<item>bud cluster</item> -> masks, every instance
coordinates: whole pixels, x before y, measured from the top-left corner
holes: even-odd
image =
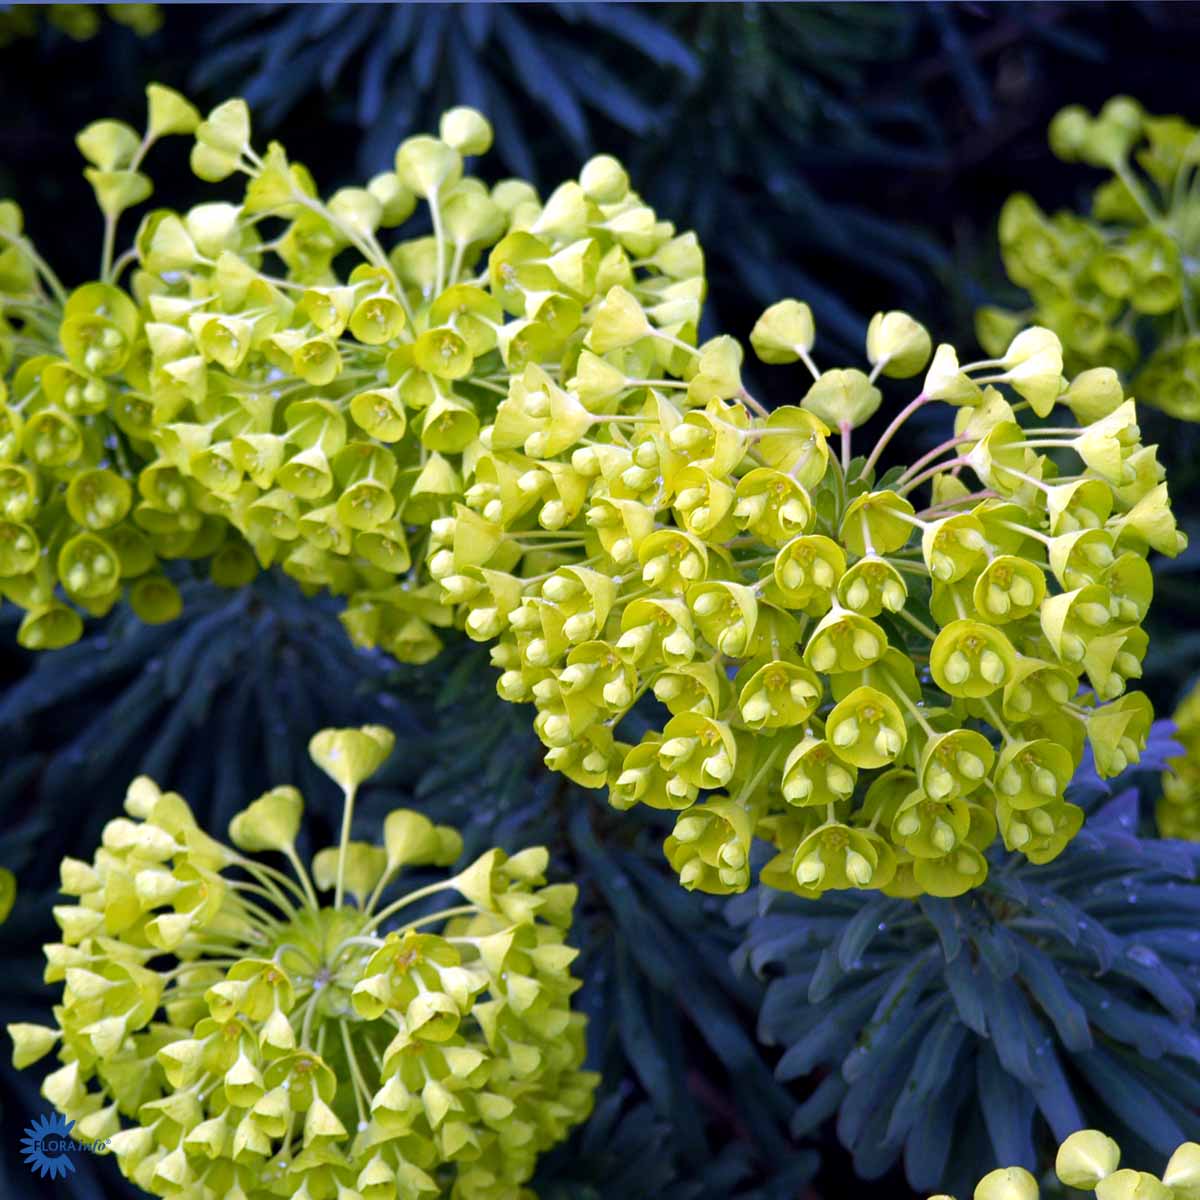
[[[748,887],[753,837],[777,847],[763,879],[806,896],[846,887],[956,895],[986,876],[984,852],[996,837],[1040,863],[1060,852],[1083,818],[1062,795],[1089,735],[1106,775],[1138,757],[1152,718],[1148,702],[1125,685],[1140,674],[1152,580],[1145,556],[1181,548],[1157,459],[1113,370],[1099,367],[1066,381],[1059,338],[1042,327],[1018,333],[996,358],[965,365],[904,312],[878,313],[866,334],[868,369],[817,369],[809,306],[783,299],[761,317],[750,340],[764,363],[803,363],[813,380],[798,402],[767,413],[742,385],[742,346],[726,335],[695,345],[705,284],[700,247],[642,203],[618,162],[601,155],[542,202],[527,184],[508,179],[490,188],[462,174],[464,157],[487,149],[491,128],[471,109],[445,113],[438,136],[406,139],[390,172],[321,201],[308,174],[276,144],[257,154],[245,104],[230,100],[201,121],[179,96],[153,87],[147,137],[109,121],[80,135],[101,206],[110,215],[145,195],[140,156],[159,131],[194,131],[193,168],[204,179],[247,176],[243,201],[147,215],[136,238],[132,296],[116,286],[119,264],[64,300],[56,354],[26,356],[54,301],[34,302],[50,277],[25,240],[9,237],[31,301],[13,306],[12,377],[0,440],[0,589],[26,608],[24,644],[54,646],[78,635],[77,609],[102,610],[133,580],[131,600],[154,617],[174,611],[155,557],[210,557],[219,579],[276,563],[305,586],[348,596],[343,621],[356,641],[422,663],[439,651],[438,628],[456,625],[492,647],[504,699],[533,703],[548,765],[587,787],[607,787],[618,809],[642,803],[680,813],[665,852],[686,886],[724,894]],[[884,449],[912,412],[939,400],[957,410],[953,437],[910,466],[875,475]],[[882,406],[879,378],[907,379],[925,379],[864,459],[852,458],[852,434]],[[651,692],[662,717],[634,746],[620,740],[622,718]],[[413,213],[422,197],[434,233],[383,249],[378,236]]]
[[[118,3],[102,5],[77,3],[53,3],[42,5],[5,5],[0,12],[0,48],[4,48],[21,39],[36,36],[42,20],[75,41],[86,41],[97,36],[105,16],[117,23],[129,27],[141,38],[156,32],[162,26],[163,18],[161,5],[148,3]]]
[[[1162,792],[1156,806],[1156,817],[1160,836],[1200,842],[1200,684],[1196,684],[1174,712],[1175,740],[1183,746],[1185,754],[1169,761],[1168,769],[1162,776]]]
[[[309,175],[274,142],[262,158],[251,148],[249,113],[241,100],[222,105],[205,120],[177,94],[152,84],[146,134],[114,121],[95,122],[78,137],[107,227],[101,279],[67,294],[23,234],[21,212],[8,202],[0,210],[0,590],[28,612],[19,639],[30,648],[54,648],[79,638],[82,613],[101,615],[124,595],[146,620],[168,620],[179,612],[178,594],[158,568],[164,558],[206,559],[217,583],[242,584],[261,566],[279,565],[303,584],[354,597],[346,621],[356,639],[384,646],[404,661],[427,661],[441,648],[435,629],[452,623],[452,612],[421,570],[434,526],[471,487],[505,493],[505,517],[536,515],[548,550],[578,514],[582,494],[573,473],[510,469],[559,454],[544,432],[535,460],[507,453],[540,427],[567,421],[582,435],[626,388],[626,380],[593,354],[579,368],[600,367],[585,408],[522,417],[495,460],[479,437],[513,379],[538,362],[574,377],[591,305],[612,287],[624,287],[640,319],[693,339],[704,289],[703,260],[694,235],[678,235],[632,192],[616,160],[599,157],[542,203],[528,183],[509,179],[491,188],[463,174],[463,157],[487,150],[491,127],[471,109],[446,112],[439,137],[411,137],[398,149],[394,170],[321,201]],[[204,203],[182,214],[156,209],[142,220],[133,249],[112,261],[113,228],[121,212],[151,195],[142,159],[158,137],[194,132],[193,168],[206,181],[246,175],[243,203]],[[378,237],[412,215],[423,197],[435,234],[402,240],[385,252]],[[136,264],[128,291],[116,285],[122,271]],[[523,547],[509,537],[504,551],[519,558]]]
[[[1094,118],[1078,105],[1061,110],[1049,127],[1049,144],[1058,158],[1108,170],[1113,176],[1095,190],[1089,217],[1064,210],[1048,218],[1027,194],[1012,195],[1001,212],[999,232],[1003,261],[1010,279],[1028,292],[1033,304],[1024,313],[984,307],[977,315],[977,333],[988,352],[997,352],[1014,330],[1033,321],[1051,328],[1062,338],[1069,372],[1104,365],[1133,373],[1147,344],[1152,348],[1131,385],[1140,399],[1184,420],[1200,420],[1200,327],[1197,323],[1197,293],[1189,264],[1197,251],[1200,210],[1193,185],[1200,160],[1200,133],[1180,117],[1149,117],[1134,100],[1123,96],[1110,99]]]
[[[459,834],[407,809],[388,814],[381,845],[350,841],[348,835],[355,789],[391,751],[392,734],[374,726],[320,732],[309,746],[313,759],[344,788],[347,812],[342,841],[303,866],[296,849],[304,802],[293,787],[275,787],[232,819],[229,847],[199,829],[184,799],[141,777],[128,790],[125,815],[108,823],[94,861],[63,860],[62,889],[72,900],[54,910],[63,941],[47,946],[45,980],[64,987],[53,1025],[11,1024],[15,1066],[28,1066],[57,1046],[61,1067],[46,1077],[42,1093],[87,1141],[106,1141],[124,1176],[152,1195],[196,1197],[296,1196],[316,1200],[404,1200],[451,1195],[467,1200],[510,1200],[532,1173],[538,1155],[588,1116],[597,1078],[583,1071],[585,1017],[570,1011],[572,950],[565,942],[577,889],[545,882],[547,851],[537,847],[512,856],[492,849],[457,874],[379,903],[404,868],[454,863],[463,849]],[[433,910],[408,906],[444,892],[457,892],[465,902]],[[294,876],[249,855],[283,854]],[[333,905],[319,903],[317,892],[334,888]]]
[[[1141,626],[1153,587],[1146,552],[1181,548],[1153,449],[1140,444],[1135,412],[1112,370],[1091,371],[1066,384],[1058,340],[1045,329],[1020,333],[1000,359],[960,367],[951,346],[931,350],[926,331],[902,313],[880,314],[866,343],[872,371],[816,369],[811,360],[812,320],[806,306],[786,300],[764,313],[751,340],[765,361],[806,358],[815,379],[800,404],[753,418],[736,370],[715,397],[696,384],[719,349],[710,343],[693,354],[686,390],[632,388],[603,439],[561,446],[558,464],[585,479],[588,497],[575,533],[582,563],[505,570],[479,552],[496,545],[504,504],[482,489],[437,527],[430,569],[450,599],[461,601],[471,637],[494,641],[501,696],[534,703],[548,764],[586,786],[608,786],[616,807],[642,803],[680,813],[665,851],[685,886],[724,894],[748,887],[751,840],[761,836],[779,852],[761,875],[771,885],[812,897],[829,888],[879,888],[899,895],[960,893],[986,878],[985,851],[997,836],[1038,863],[1055,857],[1080,827],[1083,812],[1062,797],[1089,737],[1104,776],[1120,773],[1143,749],[1152,714],[1148,700],[1125,685],[1139,674],[1147,640]],[[899,424],[919,406],[941,400],[959,406],[953,438],[875,488],[874,465]],[[863,461],[848,456],[852,430],[879,407],[878,374],[914,375],[927,367],[924,386]],[[586,341],[612,358],[620,347],[603,335],[619,312],[636,351],[649,354],[661,336],[632,317],[632,301],[618,291],[603,298]],[[540,369],[515,382],[490,431],[492,449],[533,389],[562,410],[578,395],[578,380],[559,386]],[[619,741],[618,723],[648,690],[667,711],[634,747]],[[1070,424],[1024,426],[1022,412],[1046,421],[1061,401]],[[839,429],[842,455],[830,454],[831,429]],[[909,497],[927,486],[933,493],[917,507]]]
[[[1148,1172],[1120,1167],[1121,1149],[1115,1141],[1098,1130],[1083,1129],[1069,1135],[1060,1145],[1055,1164],[1057,1179],[1067,1188],[1094,1193],[1098,1200],[1190,1200],[1200,1192],[1200,1144],[1189,1142],[1182,1143],[1171,1157],[1161,1177]],[[994,1170],[981,1179],[974,1192],[974,1200],[1039,1200],[1040,1192],[1037,1179],[1028,1171],[1018,1166]],[[929,1200],[954,1200],[941,1194]]]

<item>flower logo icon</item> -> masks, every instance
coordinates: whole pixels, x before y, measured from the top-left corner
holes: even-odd
[[[75,1165],[69,1154],[75,1148],[70,1136],[74,1121],[68,1121],[57,1112],[35,1119],[25,1130],[21,1142],[22,1155],[32,1170],[43,1178],[60,1179],[75,1171]]]

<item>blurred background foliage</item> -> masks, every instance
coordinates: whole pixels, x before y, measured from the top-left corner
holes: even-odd
[[[851,1194],[855,1168],[886,1177],[890,1195],[953,1180],[920,1137],[958,1083],[929,1088],[911,1123],[898,1119],[885,1153],[863,1154],[891,1094],[864,1108],[845,1067],[906,1086],[918,1056],[926,1084],[960,1068],[974,1078],[957,1107],[964,1177],[1043,1149],[1073,1103],[1137,1134],[1138,1087],[1154,1092],[1184,1133],[1194,1113],[1196,946],[1174,936],[1180,919],[1195,927],[1194,854],[1150,839],[1153,774],[1105,788],[1080,776],[1100,817],[1052,869],[998,870],[988,896],[877,913],[860,897],[758,909],[754,897],[735,902],[729,925],[721,902],[684,894],[663,872],[659,814],[611,820],[600,798],[545,774],[526,712],[497,701],[486,656],[463,642],[425,669],[405,669],[348,645],[331,602],[305,598],[290,581],[267,576],[237,595],[185,576],[185,617],[151,630],[118,611],[75,647],[36,659],[14,648],[11,614],[0,614],[0,866],[18,871],[22,890],[0,937],[8,977],[0,1019],[31,1019],[46,1002],[39,964],[61,854],[90,852],[133,774],[145,769],[184,793],[214,829],[265,786],[291,780],[307,790],[315,838],[330,833],[336,798],[303,753],[309,734],[323,725],[386,720],[401,746],[356,818],[366,825],[400,802],[462,826],[470,847],[547,842],[558,874],[582,887],[577,933],[594,1062],[606,1075],[595,1119],[539,1168],[542,1200],[670,1197],[674,1200],[786,1200]],[[1200,7],[1166,3],[1040,3],[761,4],[163,5],[155,20],[75,5],[64,18],[0,3],[0,111],[0,194],[20,201],[37,244],[70,283],[94,272],[100,233],[72,136],[98,115],[140,120],[145,83],[159,79],[207,105],[238,92],[253,102],[257,130],[282,139],[330,191],[387,164],[397,141],[455,102],[479,105],[496,125],[497,147],[484,169],[530,176],[545,192],[598,149],[627,161],[636,187],[680,227],[699,231],[709,262],[708,329],[745,337],[763,305],[786,294],[811,300],[819,322],[818,362],[856,361],[867,319],[876,309],[902,307],[966,349],[977,305],[1010,299],[995,242],[995,218],[1009,193],[1028,190],[1046,211],[1083,205],[1096,173],[1055,159],[1044,141],[1048,119],[1067,102],[1094,109],[1115,92],[1197,120],[1191,83],[1200,49]],[[1008,1061],[965,1019],[930,1050],[915,1032],[883,1060],[870,1057],[869,1011],[847,1024],[841,998],[867,987],[888,991],[917,955],[934,975],[983,961],[998,991],[1023,994],[1032,970],[1074,999],[1020,1010],[1050,1041],[1065,1084],[1043,1104],[1020,1073],[1042,1042],[1016,1039]],[[1200,552],[1200,430],[1145,413],[1195,549],[1157,570],[1146,688],[1165,715],[1200,668],[1193,588]],[[124,1195],[115,1170],[91,1160],[56,1195]],[[193,192],[185,153],[163,149],[161,203],[186,205]],[[37,1111],[34,1078],[0,1069],[0,1107],[7,1114]],[[11,1143],[0,1146],[0,1194],[28,1194],[30,1180]],[[794,401],[803,377],[779,371],[752,384],[771,404]],[[947,431],[912,421],[899,451],[909,459]],[[930,982],[910,1001],[927,1017],[959,1000]],[[1093,890],[1107,861],[1119,904]],[[1073,939],[1061,912],[1101,931]],[[1101,1015],[1106,1001],[1131,1017],[1121,1030]],[[1162,970],[1128,953],[1148,946]],[[1163,729],[1151,765],[1168,751]]]

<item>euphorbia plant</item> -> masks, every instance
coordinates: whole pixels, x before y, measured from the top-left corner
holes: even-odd
[[[1200,840],[1200,684],[1195,684],[1173,714],[1177,738],[1185,753],[1171,760],[1162,778],[1162,794],[1157,803],[1156,815],[1159,832],[1164,837],[1181,838],[1194,841]]]
[[[589,1113],[597,1076],[582,1070],[585,1018],[570,1011],[572,950],[565,942],[576,894],[574,885],[545,885],[546,850],[536,847],[512,856],[491,849],[456,874],[395,892],[402,871],[455,863],[463,848],[458,834],[413,811],[395,810],[383,822],[381,844],[353,841],[350,834],[355,792],[391,752],[393,736],[381,726],[323,731],[311,739],[310,754],[343,791],[345,820],[338,845],[319,851],[307,868],[296,850],[304,803],[294,787],[275,787],[232,819],[227,845],[198,827],[184,799],[141,776],[129,789],[125,815],[108,823],[94,861],[63,860],[61,889],[74,901],[55,910],[63,941],[46,946],[46,981],[64,985],[53,1026],[10,1025],[16,1066],[27,1066],[57,1046],[61,1067],[45,1078],[43,1093],[85,1139],[108,1142],[124,1175],[151,1194],[166,1196],[453,1197],[508,1200],[532,1174],[538,1153],[557,1142]],[[429,903],[451,892],[462,902]],[[266,860],[281,855],[290,873]]]
[[[1064,380],[1060,340],[1044,328],[1022,332],[993,359],[966,364],[904,312],[878,313],[867,334],[868,370],[816,367],[812,313],[795,299],[771,306],[750,339],[766,363],[800,362],[813,379],[797,403],[768,413],[742,385],[742,347],[724,335],[695,346],[704,282],[700,247],[643,204],[617,161],[601,155],[543,201],[520,180],[488,187],[464,174],[463,158],[487,150],[491,128],[471,109],[447,112],[438,136],[406,139],[391,171],[322,201],[310,176],[275,143],[259,155],[242,101],[224,103],[204,120],[176,94],[152,87],[148,133],[101,121],[79,136],[106,221],[101,279],[67,295],[21,233],[15,209],[5,219],[9,381],[0,440],[0,589],[27,610],[21,640],[47,649],[78,637],[83,612],[105,612],[124,593],[150,619],[170,618],[179,603],[159,559],[211,559],[214,578],[232,584],[275,562],[304,585],[347,595],[344,623],[356,641],[423,663],[440,650],[436,628],[458,624],[492,648],[503,698],[533,703],[548,765],[587,787],[607,787],[617,808],[642,803],[680,812],[665,851],[685,886],[723,893],[748,887],[750,841],[761,836],[778,850],[762,878],[806,897],[845,887],[953,896],[982,882],[995,836],[1039,863],[1055,857],[1083,820],[1062,795],[1089,735],[1107,775],[1136,759],[1152,720],[1148,701],[1125,687],[1141,670],[1151,551],[1181,548],[1153,447],[1142,446],[1133,403],[1105,367]],[[114,256],[116,218],[151,188],[140,168],[148,145],[165,132],[194,132],[193,168],[204,180],[246,177],[242,201],[148,214],[130,251]],[[953,437],[915,463],[883,471],[883,453],[910,414],[935,402],[957,408]],[[863,459],[852,456],[853,433],[882,406],[878,378],[924,379]],[[637,746],[622,741],[624,717],[650,692],[661,708]],[[423,198],[433,233],[382,246],[382,230],[404,224]]]
[[[1150,116],[1131,97],[1117,96],[1108,101],[1095,116],[1076,104],[1059,111],[1049,127],[1049,146],[1059,158],[1112,173],[1094,192],[1088,214],[1061,211],[1047,217],[1027,193],[1010,196],[1000,215],[999,231],[1001,252],[1010,280],[1028,292],[1031,304],[1025,311],[981,308],[976,330],[984,347],[997,353],[1016,329],[1029,321],[1048,326],[1062,338],[1070,370],[1105,365],[1130,373],[1138,398],[1184,420],[1200,420],[1200,314],[1195,279],[1190,265],[1200,245],[1200,205],[1195,188],[1200,159],[1200,132],[1181,116]]]

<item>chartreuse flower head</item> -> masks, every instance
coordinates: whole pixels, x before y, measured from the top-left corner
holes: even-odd
[[[1200,1145],[1189,1142],[1181,1144],[1169,1160],[1161,1178],[1149,1172],[1119,1167],[1121,1152],[1116,1142],[1098,1130],[1084,1128],[1068,1136],[1059,1147],[1054,1169],[1059,1181],[1068,1188],[1094,1193],[1098,1200],[1190,1200],[1200,1192]],[[973,1200],[1038,1200],[1041,1194],[1037,1181],[1031,1173],[1018,1166],[993,1170],[980,1180],[973,1193]],[[954,1200],[951,1196],[938,1195],[929,1200]]]
[[[905,312],[893,311],[886,313],[877,313],[872,319],[867,332],[867,356],[873,367],[886,376],[893,378],[906,378],[916,375],[927,366],[932,352],[931,340],[926,329]]]
[[[1062,340],[1068,373],[1080,372],[1068,403],[1085,424],[1112,408],[1116,382],[1111,369],[1134,373],[1133,389],[1139,398],[1187,421],[1200,419],[1200,343],[1195,327],[1196,287],[1187,268],[1198,201],[1187,184],[1194,170],[1196,129],[1179,117],[1150,117],[1132,98],[1115,96],[1094,116],[1076,104],[1061,111],[1050,124],[1050,148],[1061,158],[1112,173],[1093,192],[1090,215],[1062,211],[1048,218],[1026,194],[1013,195],[1004,206],[1000,222],[1001,249],[1009,277],[1030,294],[1030,307],[1020,313],[985,307],[976,316],[980,342],[993,353],[1030,320],[1054,330]]]
[[[1165,837],[1184,838],[1194,841],[1200,840],[1200,683],[1193,686],[1175,711],[1173,718],[1176,727],[1175,738],[1184,747],[1184,753],[1170,761],[1162,779],[1162,793],[1158,801],[1156,815],[1160,834]]]
[[[67,858],[62,865],[62,889],[71,901],[55,909],[63,940],[47,948],[46,980],[64,986],[52,1025],[10,1025],[16,1067],[29,1066],[57,1047],[61,1067],[46,1077],[42,1092],[88,1140],[106,1140],[124,1175],[147,1193],[162,1196],[292,1195],[319,1198],[440,1196],[513,1197],[532,1173],[537,1156],[588,1114],[596,1077],[582,1071],[584,1020],[570,1011],[572,949],[565,944],[575,887],[545,884],[546,850],[535,848],[510,857],[493,849],[458,873],[406,890],[395,887],[406,867],[450,867],[463,850],[458,833],[405,809],[388,814],[381,845],[348,841],[317,853],[308,871],[295,850],[304,803],[293,787],[274,788],[232,819],[230,848],[201,831],[183,799],[142,778],[129,787],[125,816],[110,821],[92,863]],[[381,727],[322,731],[312,741],[312,758],[351,796],[391,751],[392,734]],[[294,874],[251,855],[283,854]],[[432,897],[456,892],[463,902],[439,906]],[[322,904],[317,892],[336,886],[336,900]]]
[[[1060,1146],[1055,1163],[1055,1171],[1061,1182],[1070,1187],[1082,1190],[1093,1190],[1098,1184],[1116,1171],[1120,1162],[1120,1148],[1114,1140],[1097,1130],[1082,1130],[1069,1136]]]
[[[728,335],[698,341],[705,284],[700,246],[646,206],[617,161],[601,155],[543,198],[520,180],[489,187],[465,172],[491,135],[483,115],[455,108],[432,135],[405,138],[390,171],[327,197],[279,144],[256,149],[250,110],[232,99],[198,120],[182,99],[151,92],[151,134],[192,128],[197,174],[242,181],[241,195],[145,216],[133,248],[68,297],[27,242],[15,207],[0,207],[0,302],[12,297],[0,418],[0,592],[26,610],[20,640],[44,648],[65,644],[125,595],[152,620],[177,611],[160,559],[209,559],[217,579],[242,582],[253,562],[346,597],[343,621],[353,640],[420,664],[437,656],[446,627],[492,643],[500,696],[533,706],[548,765],[586,787],[609,787],[613,802],[685,811],[667,851],[689,886],[729,891],[748,885],[747,838],[775,846],[769,881],[809,897],[834,886],[954,894],[984,878],[986,846],[998,837],[1042,861],[1063,849],[1082,817],[1060,794],[1090,735],[1104,772],[1133,760],[1146,738],[1147,708],[1126,689],[1140,675],[1152,582],[1145,557],[1181,548],[1161,470],[1114,373],[1064,379],[1062,341],[1046,328],[1011,329],[989,359],[969,363],[903,312],[880,312],[869,325],[863,364],[817,365],[814,314],[796,298],[770,306],[749,339],[763,361],[800,364],[799,402],[767,413],[742,383],[743,348]],[[382,861],[348,843],[356,785],[386,748],[368,731],[321,735],[313,753],[347,795],[346,838],[318,864],[339,905]],[[910,414],[939,400],[954,407],[954,436],[910,466],[881,473],[883,452]],[[107,124],[82,139],[97,171],[140,173],[147,137]],[[239,832],[287,855],[288,801],[279,796]],[[634,746],[624,716],[649,692],[665,708]],[[852,453],[863,422],[882,412],[888,424],[862,459]],[[909,401],[885,400],[882,380],[908,380]],[[420,229],[397,232],[421,203]]]
[[[1039,1189],[1036,1181],[1032,1174],[1021,1167],[1009,1167],[995,1170],[983,1177],[975,1188],[973,1200],[1039,1200]]]
[[[98,34],[106,17],[133,30],[140,37],[146,37],[156,32],[163,23],[162,7],[157,4],[145,3],[112,4],[106,5],[75,3],[12,7],[0,13],[0,48],[5,48],[20,39],[37,35],[42,20],[78,43],[89,40]]]

